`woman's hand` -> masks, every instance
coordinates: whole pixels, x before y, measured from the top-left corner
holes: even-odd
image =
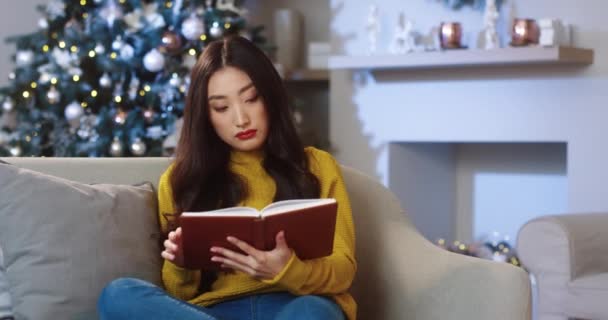
[[[165,240],[164,243],[165,250],[160,254],[163,258],[170,261],[179,267],[183,267],[184,263],[182,241],[182,231],[181,226],[174,231],[171,231],[168,235],[168,239]]]
[[[276,246],[272,251],[261,251],[240,240],[230,236],[226,239],[248,255],[244,255],[221,247],[212,247],[211,252],[215,254],[210,260],[221,263],[222,267],[229,268],[243,272],[255,278],[264,279],[272,279],[281,272],[292,256],[293,252],[287,245],[283,230],[275,236]]]

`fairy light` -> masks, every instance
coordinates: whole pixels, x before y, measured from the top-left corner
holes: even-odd
[[[89,57],[92,58],[96,56],[96,52],[94,50],[90,50],[88,54]]]
[[[151,91],[151,87],[149,85],[145,85],[144,88],[144,89],[146,92],[150,92]]]
[[[139,93],[139,95],[143,97],[144,95],[145,97],[146,91],[144,90],[140,90]]]
[[[81,0],[80,3],[81,6],[85,6],[87,3],[87,1],[85,0]]]
[[[200,36],[200,40],[205,41],[207,38],[208,37],[204,34]]]
[[[92,98],[93,97],[97,97],[98,93],[97,90],[92,90],[91,93]]]
[[[35,82],[31,82],[30,87],[31,85],[32,90],[33,89],[37,88],[37,83]]]
[[[88,103],[86,102],[82,102],[81,105],[81,107],[86,108],[88,107]]]
[[[122,101],[122,97],[118,95],[114,97],[114,99],[116,103],[120,103]]]
[[[28,91],[24,91],[22,94],[23,97],[27,99],[28,98],[30,97],[30,92]]]
[[[53,84],[57,84],[58,80],[58,79],[54,77],[49,81]]]
[[[225,29],[230,29],[231,28],[231,24],[229,23],[225,23],[224,26]]]
[[[59,41],[58,46],[63,49],[64,47],[65,49],[66,45],[65,41],[61,40],[63,41]]]
[[[171,1],[167,1],[165,4],[166,8],[172,8],[173,4]]]
[[[70,51],[74,53],[78,52],[78,47],[74,45],[72,47],[71,45]]]
[[[48,52],[50,48],[49,45],[45,44],[42,48],[43,52]]]
[[[78,82],[80,80],[80,76],[78,75],[74,75],[72,79],[73,79],[74,82]]]
[[[189,49],[189,54],[193,56],[197,55],[196,54],[196,50],[194,48],[190,48],[192,49]]]
[[[117,57],[117,53],[116,52],[112,52],[110,55],[111,59],[116,59]]]

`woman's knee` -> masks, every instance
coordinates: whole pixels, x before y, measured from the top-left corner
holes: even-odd
[[[278,319],[323,319],[340,320],[344,319],[344,315],[340,307],[332,299],[314,295],[304,295],[306,296],[301,296],[293,300],[286,305],[279,314]]]
[[[142,294],[142,292],[155,288],[155,286],[145,281],[133,278],[119,278],[114,280],[104,287],[98,299],[98,309],[100,313],[112,313],[115,311],[119,311],[123,308],[128,308],[131,306],[134,299],[138,299],[138,296]]]

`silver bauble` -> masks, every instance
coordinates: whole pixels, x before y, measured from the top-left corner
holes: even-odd
[[[169,80],[169,84],[174,87],[178,87],[181,83],[181,80],[178,74],[177,73],[173,73],[171,79]]]
[[[134,54],[134,49],[131,45],[127,44],[126,43],[120,50],[120,57],[124,60],[129,60],[133,58]]]
[[[122,48],[125,43],[122,40],[120,36],[119,35],[112,43],[112,49],[116,51],[118,51]]]
[[[119,157],[123,155],[123,147],[122,143],[118,137],[114,137],[114,138],[110,146],[109,152],[111,156],[115,157]]]
[[[19,51],[17,52],[15,57],[16,65],[20,67],[23,67],[31,65],[34,59],[34,52],[30,50],[25,50],[23,51]]]
[[[218,22],[214,22],[209,31],[209,33],[212,37],[217,38],[222,37],[224,32],[222,28],[219,24]]]
[[[131,144],[130,149],[131,153],[136,156],[141,156],[145,155],[147,149],[145,143],[139,137],[135,139],[135,141]]]
[[[56,86],[51,86],[51,87],[47,93],[47,98],[50,104],[55,104],[59,102],[61,98],[61,94],[60,93],[55,87]]]
[[[165,59],[163,55],[156,49],[153,49],[147,53],[146,54],[143,59],[143,63],[145,68],[149,71],[152,72],[157,72],[163,69],[163,68],[165,64]]]
[[[9,153],[14,157],[18,157],[22,155],[22,148],[19,146],[14,146],[9,148]]]
[[[48,29],[49,26],[48,21],[47,19],[43,18],[42,18],[38,20],[38,27],[43,30]]]
[[[4,101],[2,105],[3,110],[7,112],[9,112],[13,110],[15,106],[14,101],[11,97],[7,97]]]
[[[205,27],[204,22],[200,19],[194,14],[193,14],[182,23],[181,31],[185,38],[189,40],[195,40],[199,38],[203,33],[204,35]]]
[[[80,121],[80,119],[84,113],[84,111],[82,107],[78,102],[74,101],[69,104],[65,107],[64,114],[66,119],[70,124],[73,128],[79,125]]]
[[[105,47],[101,44],[98,43],[95,47],[94,50],[97,54],[101,54],[105,53]]]
[[[15,72],[10,72],[8,78],[9,76],[9,80],[13,80],[17,77],[16,76]]]
[[[112,82],[112,81],[108,74],[106,73],[105,72],[99,80],[99,83],[101,87],[108,88],[111,86]]]

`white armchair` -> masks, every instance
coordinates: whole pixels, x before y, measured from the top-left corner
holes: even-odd
[[[532,220],[525,224],[518,233],[517,248],[521,262],[535,277],[538,291],[537,308],[538,320],[565,320],[570,318],[599,320],[608,318],[608,213],[573,214],[544,216]]]

